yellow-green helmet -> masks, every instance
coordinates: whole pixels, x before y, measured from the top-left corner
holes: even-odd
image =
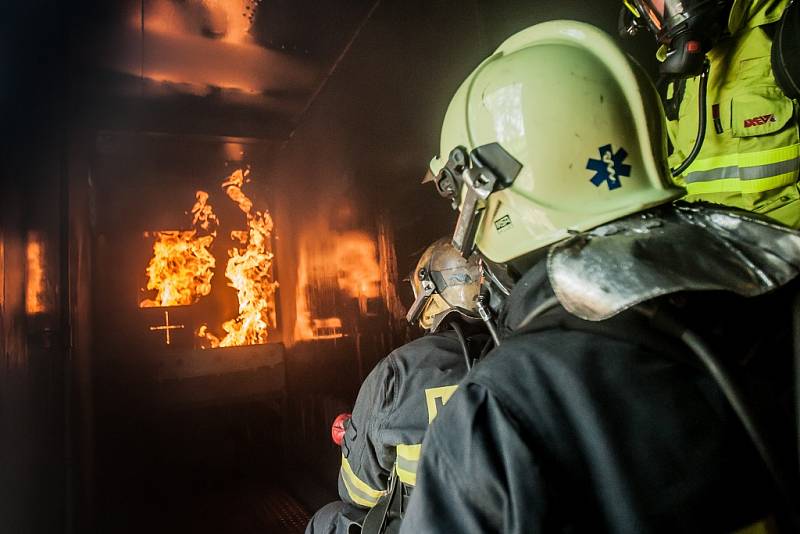
[[[420,327],[429,332],[438,331],[454,313],[468,321],[479,319],[475,298],[480,294],[481,272],[477,256],[466,259],[453,247],[448,238],[442,238],[430,245],[421,256],[414,271],[410,277],[415,299],[407,314],[407,319],[410,324],[418,323]]]
[[[429,165],[440,193],[451,198],[461,212],[452,243],[465,255],[469,255],[475,245],[491,261],[504,262],[563,239],[572,232],[588,230],[609,221],[676,198],[682,194],[670,182],[666,156],[665,124],[657,92],[639,66],[632,62],[608,35],[593,26],[573,21],[553,21],[533,26],[512,36],[474,70],[457,91],[448,108],[442,129],[440,154]]]

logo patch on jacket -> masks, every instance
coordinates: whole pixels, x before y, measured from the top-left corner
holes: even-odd
[[[776,122],[775,114],[768,114],[759,116],[744,120],[744,127],[747,128],[761,125],[766,124],[770,122]]]
[[[621,147],[615,152],[612,151],[612,145],[608,144],[598,148],[600,159],[590,158],[587,163],[586,169],[595,171],[595,175],[589,180],[597,187],[600,187],[603,183],[607,184],[609,190],[613,190],[622,187],[620,177],[629,177],[631,172],[631,166],[623,163],[627,156],[627,151]]]
[[[494,221],[494,225],[497,231],[501,232],[507,229],[512,225],[512,221],[509,215],[507,214],[499,218]]]

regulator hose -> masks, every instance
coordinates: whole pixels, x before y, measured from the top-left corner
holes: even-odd
[[[787,515],[784,519],[790,522],[795,529],[800,524],[800,520],[794,507],[792,484],[787,480],[776,459],[760,424],[745,396],[728,370],[704,339],[663,309],[640,305],[636,309],[650,319],[654,327],[682,341],[695,355],[718,386],[744,428],[770,475],[778,493],[782,498]]]
[[[691,151],[684,161],[677,167],[671,170],[672,177],[678,177],[694,162],[702,147],[705,135],[707,123],[707,93],[708,77],[710,69],[710,63],[706,60],[703,71],[700,75],[698,98],[698,130],[694,145]]]
[[[469,351],[466,338],[461,327],[454,320],[450,325],[455,332],[460,344],[462,352],[464,356],[466,364],[467,370],[471,370],[472,366],[472,360]]]
[[[792,329],[793,331],[793,348],[794,393],[795,429],[797,436],[798,465],[800,465],[800,293],[795,298],[793,305]]]

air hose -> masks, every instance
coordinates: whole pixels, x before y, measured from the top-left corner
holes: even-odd
[[[694,162],[702,147],[706,130],[708,112],[706,108],[708,79],[710,67],[710,63],[706,60],[703,71],[700,75],[698,98],[698,130],[694,145],[691,151],[684,161],[677,167],[671,170],[672,176],[677,177],[681,175]]]
[[[496,348],[500,345],[500,338],[490,310],[486,302],[487,299],[485,294],[482,293],[476,297],[475,301],[477,310],[480,316],[491,336]]]
[[[466,364],[467,370],[471,370],[472,366],[472,359],[470,355],[468,347],[466,338],[460,326],[454,320],[450,325],[455,332],[460,344],[462,352],[464,356]]]
[[[782,472],[755,414],[738,385],[723,363],[701,336],[690,329],[664,310],[644,305],[635,308],[650,319],[654,327],[681,341],[695,354],[699,361],[714,380],[743,426],[769,473],[779,494],[784,498],[788,516],[786,520],[791,521],[794,527],[800,521],[793,506],[791,485]]]
[[[793,343],[794,390],[795,430],[797,434],[798,465],[800,465],[800,293],[795,298],[793,305],[792,316]]]

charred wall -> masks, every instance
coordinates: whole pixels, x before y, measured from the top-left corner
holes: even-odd
[[[63,13],[56,9],[42,14],[40,5],[31,2],[0,23],[0,46],[7,51],[2,62],[4,83],[0,93],[4,121],[0,149],[0,333],[0,471],[0,530],[7,532],[64,532],[72,514],[71,454],[73,445],[70,432],[71,370],[68,328],[65,215],[67,182],[65,169],[64,98],[55,88],[64,82],[65,68],[46,51],[64,46]],[[16,25],[38,28],[41,33],[22,32]],[[32,57],[40,62],[32,66]]]

